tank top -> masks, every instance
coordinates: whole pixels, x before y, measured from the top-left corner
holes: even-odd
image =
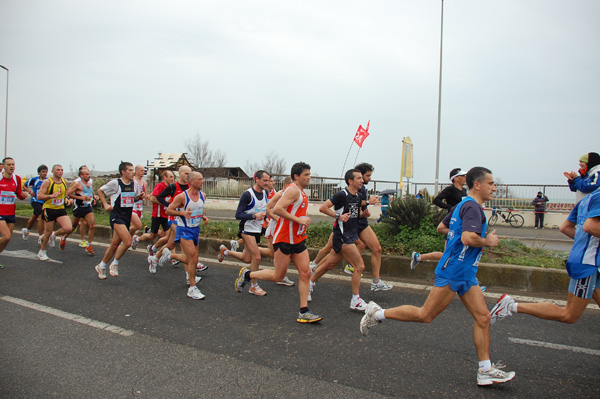
[[[279,243],[298,244],[307,238],[306,231],[306,227],[290,220],[280,217],[277,223],[273,237],[273,243]],[[298,190],[300,194],[299,198],[291,204],[286,209],[290,214],[301,218],[306,216],[308,204],[308,198],[305,192],[299,188],[296,184],[292,184],[285,189],[287,190]]]
[[[258,200],[252,187],[247,190],[253,199],[246,209],[244,213],[251,214],[262,212],[266,212],[266,208],[268,200],[266,190],[263,190],[263,198],[260,200]],[[243,231],[250,233],[262,233],[262,226],[263,220],[258,220],[252,219],[244,222]]]
[[[56,183],[53,178],[49,178],[50,184],[47,190],[46,195],[51,195],[56,192],[60,190],[60,195],[55,198],[50,198],[45,201],[43,205],[43,209],[65,209],[65,201],[67,188],[67,184],[66,180],[62,177],[60,183]]]
[[[93,186],[93,181],[91,178],[88,182],[88,185],[81,180],[79,181],[83,187],[83,191],[78,194],[92,198],[92,200],[88,201],[85,201],[81,199],[75,199],[74,204],[74,208],[91,206],[92,202],[94,193]]]
[[[178,208],[181,212],[181,210],[185,211],[189,210],[192,212],[190,218],[186,218],[181,216],[176,216],[177,227],[186,227],[191,228],[200,226],[200,222],[202,218],[205,201],[204,195],[200,190],[199,195],[199,199],[196,201],[192,201],[187,191],[184,191],[185,199],[185,204],[183,208]]]
[[[15,215],[16,204],[15,202],[17,197],[21,195],[21,190],[20,179],[17,175],[13,174],[12,178],[8,179],[1,175],[0,176],[0,215]]]
[[[119,195],[116,198],[113,205],[113,209],[111,211],[111,219],[118,217],[130,221],[135,201],[135,197],[136,193],[135,188],[135,184],[136,184],[133,180],[128,184],[123,183],[119,177],[117,181],[120,191]]]

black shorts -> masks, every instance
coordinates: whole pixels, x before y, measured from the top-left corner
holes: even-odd
[[[60,217],[64,216],[68,216],[66,210],[64,209],[53,209],[47,208],[43,210],[43,212],[42,217],[45,222],[52,222],[59,218]]]
[[[34,216],[39,216],[42,214],[43,210],[43,204],[38,202],[32,202],[31,205],[33,209],[33,212]]]
[[[273,247],[274,247],[274,251],[276,251],[280,250],[283,254],[287,255],[298,254],[303,252],[307,250],[307,248],[304,240],[301,242],[296,244],[282,243],[284,242],[274,244]]]
[[[367,218],[360,218],[358,224],[358,234],[359,236],[362,232],[364,230],[369,227],[369,224]]]
[[[129,230],[131,221],[131,219],[127,219],[116,217],[110,219],[110,223],[111,229],[114,229],[114,224],[116,224],[125,225],[128,230]]]
[[[84,207],[78,207],[73,209],[73,216],[77,218],[85,218],[86,215],[90,213],[93,213],[93,207],[91,206],[86,206]]]
[[[353,237],[351,237],[344,235],[340,233],[334,232],[334,234],[332,238],[332,245],[333,249],[336,253],[340,253],[343,245],[346,244],[354,244],[358,237],[351,236]]]
[[[243,231],[240,230],[238,233],[238,237],[241,238],[242,238],[242,234],[243,234],[255,237],[257,245],[258,243],[259,245],[262,236],[264,233],[264,228],[262,233],[247,232]]]
[[[1,221],[5,221],[8,224],[15,224],[16,222],[16,216],[14,215],[0,215],[0,219]]]
[[[159,217],[152,217],[151,220],[151,225],[150,232],[153,234],[157,234],[159,230],[160,226],[161,227],[165,233],[168,231],[169,227],[168,220],[167,218]]]

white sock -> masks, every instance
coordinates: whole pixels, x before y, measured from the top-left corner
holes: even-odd
[[[491,369],[491,361],[488,359],[489,360],[479,361],[479,368],[484,372],[485,372]]]
[[[385,317],[384,311],[385,310],[381,309],[375,312],[375,318],[378,320],[383,320],[387,319]]]
[[[251,287],[255,288],[256,287],[258,286],[258,283],[251,282]]]
[[[106,269],[107,264],[103,261],[101,261],[100,266],[101,269]]]
[[[373,284],[374,283],[376,284],[380,282],[380,278],[374,278],[373,280]]]
[[[117,266],[118,266],[119,261],[116,259],[114,259],[112,263],[113,264]]]
[[[155,245],[154,244],[151,248],[153,252],[156,252],[157,249]]]
[[[508,310],[512,313],[518,313],[517,309],[518,303],[513,303],[508,306]]]
[[[352,295],[352,300],[355,301],[359,299],[360,298],[358,294],[356,295]]]
[[[228,256],[229,252],[230,251],[226,249],[223,254],[225,255],[223,256]]]

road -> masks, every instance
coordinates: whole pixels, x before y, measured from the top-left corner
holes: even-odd
[[[375,327],[368,337],[361,336],[357,327],[362,314],[348,309],[351,290],[347,277],[321,279],[316,288],[310,308],[325,317],[318,325],[297,324],[297,289],[266,282],[260,284],[269,294],[261,298],[234,292],[233,284],[240,264],[205,259],[209,267],[198,286],[207,297],[202,302],[187,298],[182,267],[159,268],[157,275],[148,274],[145,254],[140,250],[127,253],[120,263],[120,277],[99,281],[93,268],[100,256],[88,257],[71,241],[64,252],[53,248],[47,252],[56,263],[42,262],[33,257],[38,248],[33,236],[25,243],[16,234],[0,260],[5,266],[0,273],[0,398],[123,398],[228,397],[300,398],[425,397],[482,397],[575,398],[599,396],[600,310],[587,310],[576,325],[563,325],[516,314],[492,327],[492,361],[503,360],[518,376],[509,383],[486,387],[476,387],[476,357],[472,340],[472,319],[459,300],[453,301],[447,310],[429,325],[388,321]],[[404,304],[422,305],[428,290],[404,288],[398,283],[392,291],[371,293],[365,283],[362,287],[362,297],[388,307]],[[490,308],[497,298],[487,298]],[[290,271],[290,277],[296,281],[298,276]]]

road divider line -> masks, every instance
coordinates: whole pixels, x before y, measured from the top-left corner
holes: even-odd
[[[552,349],[565,350],[570,350],[568,351],[583,353],[591,355],[600,356],[600,350],[572,346],[538,341],[516,338],[509,338],[509,341],[520,344],[543,347]]]
[[[135,332],[117,326],[91,319],[78,315],[62,311],[57,309],[9,296],[2,296],[0,299],[8,302],[55,316],[82,324],[109,332],[124,336],[132,336]]]

